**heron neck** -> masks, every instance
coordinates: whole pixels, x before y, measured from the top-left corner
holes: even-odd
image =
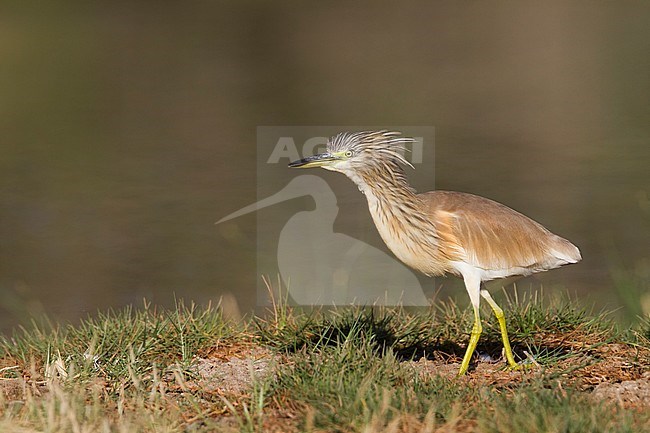
[[[420,198],[413,187],[409,184],[405,174],[399,165],[380,171],[354,171],[345,173],[358,187],[360,191],[366,195],[373,218],[381,217],[393,220],[403,220],[408,223],[415,218],[421,217],[423,208]]]
[[[357,185],[362,192],[367,195],[371,194],[379,200],[385,207],[393,207],[397,204],[415,204],[418,200],[416,192],[413,187],[409,184],[405,174],[400,165],[392,165],[382,170],[361,171],[350,174],[346,173]]]
[[[408,265],[423,272],[428,275],[439,275],[445,271],[435,260],[431,263],[421,261],[426,257],[437,257],[442,255],[439,246],[439,237],[435,221],[431,219],[427,213],[422,199],[408,183],[403,172],[390,171],[390,174],[366,174],[362,172],[346,173],[366,196],[371,215],[381,237],[392,252],[401,260]]]

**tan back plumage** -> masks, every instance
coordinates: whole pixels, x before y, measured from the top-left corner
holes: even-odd
[[[468,193],[441,191],[432,191],[419,195],[427,213],[436,227],[440,240],[439,248],[449,251],[448,255],[452,258],[488,270],[504,270],[522,267],[524,274],[547,270],[569,263],[574,263],[582,259],[578,248],[568,241],[552,233],[543,226],[522,214],[498,202]]]

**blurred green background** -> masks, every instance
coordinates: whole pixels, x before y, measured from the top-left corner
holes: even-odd
[[[227,293],[243,314],[254,309],[258,276],[255,266],[256,233],[254,215],[217,227],[214,221],[256,200],[256,126],[261,125],[431,125],[436,127],[436,187],[477,193],[508,204],[579,245],[585,261],[518,283],[523,288],[544,286],[574,294],[596,308],[616,309],[624,321],[650,311],[650,72],[650,2],[441,2],[431,3],[319,2],[56,2],[6,1],[0,7],[0,329],[7,330],[31,316],[46,313],[59,320],[73,320],[96,311],[148,299],[162,305],[173,305],[175,296],[203,303]],[[351,204],[344,200],[335,229],[345,232]],[[336,190],[355,191],[353,183],[336,178]],[[279,178],[278,191],[288,179]],[[384,247],[372,231],[377,246]]]

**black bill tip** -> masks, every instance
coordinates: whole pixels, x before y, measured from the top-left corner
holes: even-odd
[[[300,160],[299,160],[291,162],[288,165],[288,167],[293,168],[297,168],[302,166],[308,163],[309,162],[304,159]]]
[[[328,153],[323,153],[307,157],[303,159],[291,162],[287,165],[291,168],[295,168],[306,167],[304,168],[313,167],[318,167],[323,165],[329,162],[336,160],[337,158]]]

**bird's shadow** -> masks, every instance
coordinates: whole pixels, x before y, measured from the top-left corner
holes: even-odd
[[[369,345],[377,356],[383,357],[390,353],[400,362],[417,361],[422,359],[435,361],[460,362],[465,354],[467,341],[460,341],[441,336],[435,336],[430,332],[422,332],[422,329],[401,329],[395,322],[395,317],[388,315],[377,315],[370,309],[362,314],[355,313],[343,314],[330,320],[309,322],[293,333],[293,337],[281,344],[282,349],[290,353],[325,347],[338,347],[346,344],[361,345]],[[476,348],[474,359],[490,362],[495,362],[502,359],[503,344],[500,335],[485,333]],[[559,346],[535,346],[533,355],[563,357],[571,352],[570,348]],[[515,340],[510,342],[517,361],[524,361],[531,349],[526,343]]]
[[[444,360],[460,362],[466,351],[466,344],[460,344],[454,341],[442,339],[434,342],[421,342],[405,347],[393,348],[393,352],[400,361],[411,361],[423,359],[430,360]],[[475,351],[474,356],[488,362],[495,362],[502,359],[503,343],[499,340],[487,340],[478,344]],[[570,348],[545,346],[537,346],[534,351],[538,354],[546,355],[551,354],[556,357],[562,357],[571,353]],[[532,349],[525,344],[511,343],[512,350],[517,361],[524,361],[527,353]]]

